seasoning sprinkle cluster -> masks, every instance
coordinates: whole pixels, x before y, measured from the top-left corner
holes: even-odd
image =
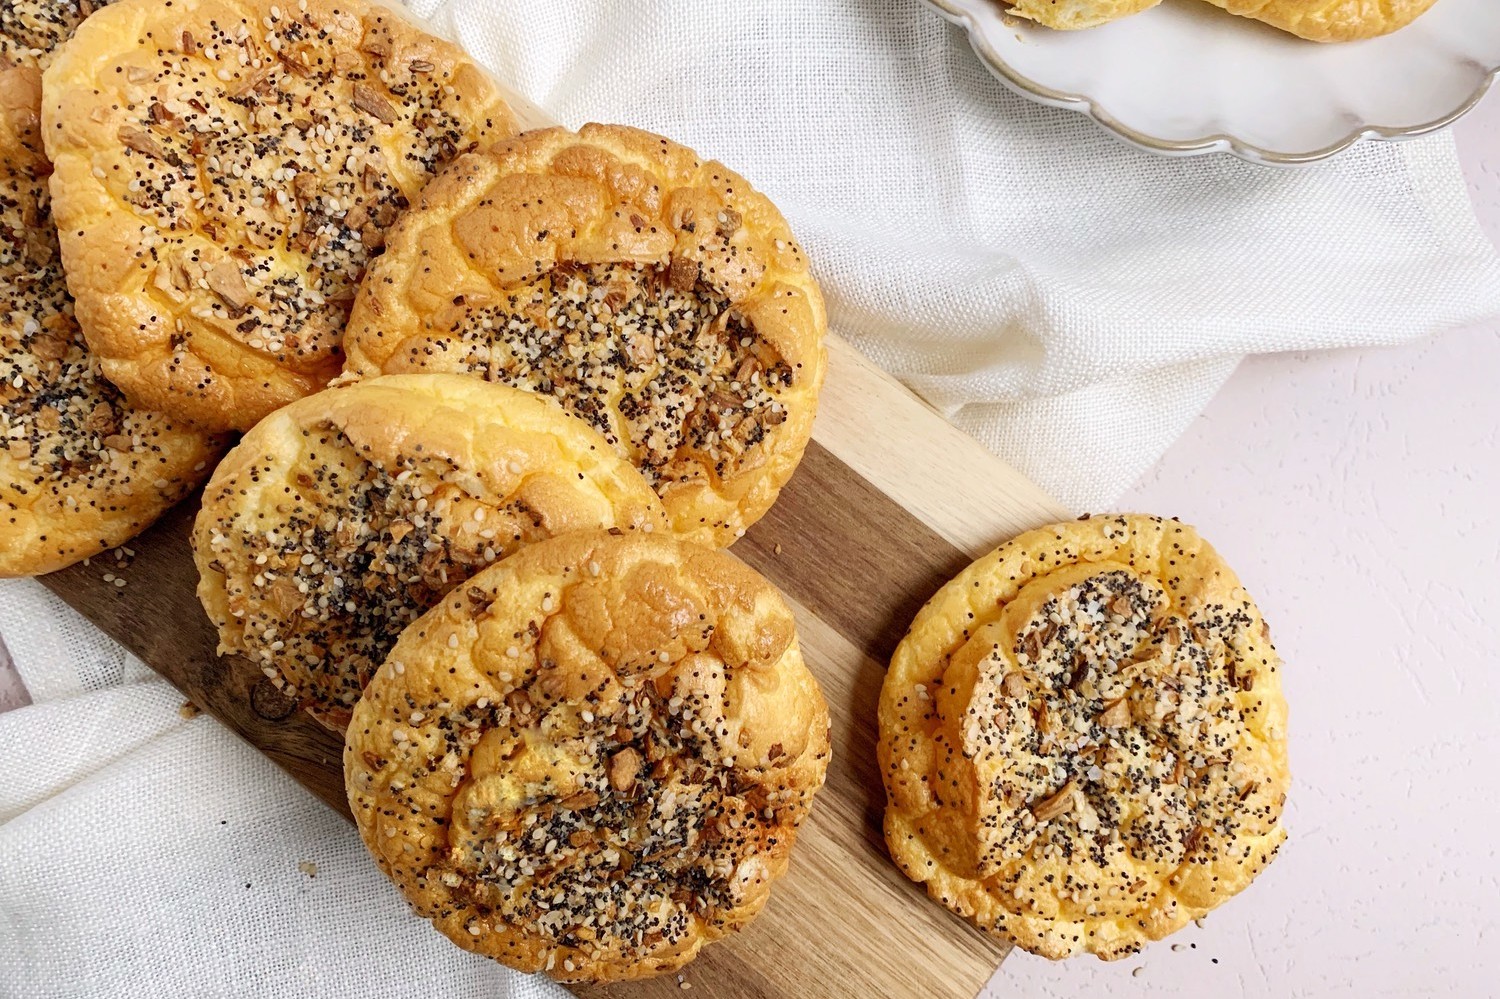
[[[1279,824],[1288,782],[1279,662],[1257,608],[1219,556],[1188,527],[1158,518],[1125,514],[1041,528],[1022,535],[971,565],[924,607],[893,658],[881,702],[881,759],[890,802],[885,826],[894,858],[936,898],[1001,937],[1054,959],[1087,950],[1110,959],[1133,953],[1246,887],[1275,855],[1286,835]]]
[[[829,754],[827,709],[795,646],[792,614],[766,582],[723,555],[652,534],[570,534],[537,543],[467,582],[405,632],[356,708],[346,743],[346,773],[355,814],[366,842],[417,909],[457,942],[525,970],[545,970],[564,980],[610,980],[678,969],[704,944],[737,929],[761,908],[824,778]]]
[[[357,52],[335,45],[336,34],[289,0],[286,9],[274,8],[261,24],[213,22],[209,34],[157,38],[153,62],[120,67],[129,122],[120,126],[119,140],[129,151],[127,173],[107,181],[124,187],[124,200],[155,225],[140,227],[152,287],[173,304],[196,298],[191,314],[226,336],[288,364],[337,354],[339,333],[366,263],[384,247],[384,233],[409,202],[397,177],[427,178],[443,163],[476,145],[473,127],[461,118],[454,89],[429,61],[394,61],[389,15],[365,15],[363,40]],[[339,84],[353,80],[352,94]]]
[[[242,627],[244,649],[280,685],[288,666],[315,678],[317,700],[350,709],[402,630],[462,580],[524,544],[547,535],[538,513],[516,497],[496,506],[468,470],[443,455],[404,453],[389,465],[370,460],[338,427],[326,421],[302,431],[307,454],[288,472],[284,456],[270,455],[244,473],[240,481],[253,484],[288,477],[274,514],[262,507],[209,498],[204,506],[231,512],[207,527],[210,567],[224,573],[230,611]],[[244,489],[239,480],[221,488]]]
[[[449,338],[416,342],[408,352],[452,352],[446,363],[508,385],[555,397],[567,410],[585,420],[630,457],[656,488],[702,475],[691,456],[701,456],[723,479],[748,462],[768,431],[786,420],[786,409],[776,394],[792,382],[793,370],[728,301],[693,274],[684,279],[681,265],[583,264],[565,262],[509,291],[503,303],[467,306],[451,324]],[[413,366],[426,366],[428,358],[412,356]]]

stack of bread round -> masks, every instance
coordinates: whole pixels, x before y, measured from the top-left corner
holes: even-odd
[[[202,602],[219,631],[222,651],[246,654],[326,725],[346,733],[345,764],[351,808],[374,857],[423,914],[459,945],[566,981],[635,978],[679,968],[705,944],[747,923],[764,904],[825,775],[829,748],[828,709],[799,652],[791,612],[761,576],[716,550],[674,537],[662,504],[644,477],[593,428],[546,397],[460,374],[381,375],[327,389],[271,413],[228,454],[208,484],[192,538]]]
[[[770,583],[715,549],[731,544],[769,508],[806,449],[826,360],[824,307],[801,250],[778,211],[737,174],[657,135],[608,125],[516,135],[516,119],[492,79],[462,51],[378,0],[24,0],[0,8],[0,329],[4,440],[0,453],[0,575],[49,572],[123,543],[210,476],[191,537],[201,599],[225,652],[245,657],[321,723],[346,734],[350,800],[372,853],[418,908],[463,946],[564,980],[632,979],[676,968],[761,910],[827,771],[828,707],[799,653],[792,614]]]
[[[676,533],[708,545],[728,546],[767,510],[803,456],[826,363],[824,307],[802,251],[775,205],[734,172],[662,137],[620,126],[587,125],[577,134],[561,129],[536,130],[459,161],[428,187],[395,227],[355,301],[345,340],[348,372],[359,375],[416,371],[460,372],[552,396],[640,468],[659,492]]]
[[[633,979],[677,969],[762,910],[827,772],[829,709],[801,655],[791,609],[768,581],[722,552],[769,510],[806,450],[826,363],[824,305],[801,248],[775,206],[735,172],[662,137],[620,126],[517,131],[498,87],[465,53],[375,0],[28,0],[0,7],[0,391],[0,576],[50,572],[125,541],[210,476],[191,537],[201,600],[226,652],[246,658],[322,724],[344,733],[348,800],[369,851],[421,915],[462,947],[569,982]],[[922,613],[894,659],[880,710],[891,850],[901,868],[959,913],[1042,954],[1123,954],[1238,891],[1276,851],[1285,772],[1275,658],[1253,605],[1207,546],[1163,521],[1119,520],[1024,537],[951,582]],[[1091,748],[1041,731],[1059,724],[1088,733]],[[1196,711],[1189,727],[1159,708],[1168,700]],[[1087,4],[1053,4],[1053,15],[1087,18]]]
[[[660,503],[643,478],[590,428],[536,395],[453,375],[402,375],[377,378],[315,394],[276,411],[255,426],[220,464],[205,490],[193,537],[201,600],[220,633],[220,651],[246,654],[279,681],[289,684],[318,716],[342,731],[363,689],[403,628],[470,576],[536,540],[585,529],[668,530]]]

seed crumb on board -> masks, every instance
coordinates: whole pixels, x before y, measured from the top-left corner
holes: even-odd
[[[318,868],[315,862],[305,860],[298,863],[298,870],[310,878],[315,878],[317,873]]]

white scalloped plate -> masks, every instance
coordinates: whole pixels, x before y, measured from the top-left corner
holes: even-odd
[[[978,57],[1009,87],[1044,104],[1081,111],[1136,146],[1179,157],[1225,150],[1257,163],[1300,164],[1327,158],[1363,139],[1395,139],[1424,134],[1452,123],[1477,103],[1500,72],[1500,0],[1442,0],[1409,27],[1377,39],[1329,46],[1307,42],[1252,21],[1232,16],[1200,0],[1171,0],[1143,13],[1085,31],[1057,32],[1010,17],[996,0],[926,0],[948,18],[966,28]]]

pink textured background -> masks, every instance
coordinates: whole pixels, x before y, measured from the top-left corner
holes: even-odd
[[[1236,567],[1266,613],[1285,658],[1296,786],[1287,817],[1292,837],[1282,856],[1249,891],[1206,921],[1130,960],[1106,966],[1090,959],[1054,964],[1017,953],[995,977],[986,996],[1142,995],[1371,996],[1492,993],[1500,979],[1500,864],[1493,841],[1500,817],[1494,761],[1500,758],[1500,530],[1495,512],[1500,491],[1500,328],[1500,322],[1394,350],[1259,357],[1245,363],[1204,415],[1118,506],[1179,516],[1198,525]],[[1492,238],[1500,240],[1500,99],[1497,92],[1457,128],[1475,205]],[[24,692],[0,655],[0,710],[24,703]]]

